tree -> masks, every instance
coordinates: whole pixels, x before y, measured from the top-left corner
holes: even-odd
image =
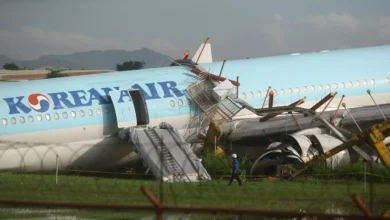
[[[17,70],[21,69],[13,62],[9,62],[11,63],[6,63],[3,65],[3,69],[8,70]]]
[[[47,74],[46,78],[54,78],[63,77],[67,77],[68,75],[60,73],[60,71],[56,70],[52,70]]]
[[[145,62],[137,61],[126,61],[128,62],[124,62],[121,64],[117,64],[116,66],[116,70],[119,71],[135,70],[143,68],[145,64]]]

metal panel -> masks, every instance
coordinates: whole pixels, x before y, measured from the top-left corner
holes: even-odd
[[[135,113],[133,104],[130,98],[130,94],[125,90],[121,90],[119,91],[110,91],[109,94],[110,96],[115,109],[115,112],[117,120],[118,128],[128,127],[131,126],[135,126],[137,125]],[[127,93],[129,97],[123,95],[123,94]]]

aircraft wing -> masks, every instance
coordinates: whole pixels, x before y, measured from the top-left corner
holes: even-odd
[[[324,127],[321,121],[315,120],[311,116],[306,117],[302,114],[294,114],[294,118],[289,114],[285,113],[272,119],[260,123],[260,117],[246,119],[234,120],[223,125],[221,125],[221,130],[226,138],[232,141],[237,141],[244,139],[261,137],[274,136],[293,133],[302,129],[313,128],[324,128]],[[349,111],[353,118],[348,113],[345,109],[339,109],[336,115],[336,122],[339,123],[338,127],[343,127],[354,133],[358,133],[359,131],[354,121],[355,120],[362,129],[366,128],[373,124],[384,120],[382,115],[379,111],[376,106],[370,106],[368,107],[361,107],[350,109]],[[390,104],[379,106],[386,118],[390,118]],[[321,116],[325,119],[331,120],[336,112],[336,110],[324,112]]]
[[[194,55],[191,60],[196,63],[209,63],[213,62],[211,46],[210,43],[206,42],[200,45],[200,46]]]
[[[205,43],[203,43],[199,46],[197,50],[191,59],[189,59],[189,51],[187,50],[179,60],[173,61],[170,65],[170,66],[174,66],[178,65],[177,62],[184,61],[191,62],[197,65],[198,64],[207,63],[211,63],[213,62],[212,53],[211,44],[208,42],[209,38],[207,38]]]

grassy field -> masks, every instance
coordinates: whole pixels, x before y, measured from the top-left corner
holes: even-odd
[[[140,186],[147,186],[157,198],[167,205],[214,207],[225,207],[282,210],[305,210],[325,212],[355,213],[361,214],[352,200],[351,195],[357,193],[369,207],[370,195],[370,183],[364,184],[364,165],[360,163],[341,165],[335,168],[331,168],[323,164],[317,164],[309,169],[300,177],[293,181],[273,181],[265,179],[261,181],[250,181],[250,176],[245,175],[251,167],[250,161],[246,157],[240,158],[240,167],[243,172],[242,177],[248,179],[241,188],[235,181],[232,186],[227,186],[228,180],[221,177],[230,174],[231,157],[217,158],[213,152],[207,152],[202,157],[202,162],[212,177],[212,181],[197,183],[162,183],[162,198],[160,198],[160,182],[156,181],[151,178],[137,179],[138,177],[128,174],[108,174],[107,177],[97,176],[64,175],[61,171],[56,185],[54,175],[0,173],[0,200],[23,200],[83,203],[152,205],[140,190]],[[0,219],[32,217],[65,216],[71,215],[86,219],[128,218],[148,215],[153,217],[154,213],[132,213],[104,211],[65,211],[55,210],[54,215],[52,210],[44,212],[40,210],[0,209]],[[375,168],[371,170],[367,165],[366,170],[366,179],[373,182],[372,204],[374,213],[379,215],[390,208],[390,169],[382,168]],[[214,219],[215,215],[209,216],[191,215],[191,219]]]
[[[234,181],[232,186],[228,186],[226,180],[216,180],[199,183],[163,183],[162,201],[165,205],[226,207],[268,209],[296,210],[300,209],[325,212],[336,208],[345,213],[360,213],[351,199],[352,193],[358,193],[363,200],[368,204],[369,198],[369,184],[365,190],[363,182],[349,181],[340,182],[332,181],[325,181],[309,178],[304,178],[292,182],[282,181],[269,181],[245,182],[242,188]],[[160,182],[151,180],[136,180],[60,175],[58,184],[55,184],[55,175],[0,173],[0,189],[1,193],[0,200],[23,200],[92,203],[126,204],[149,205],[150,203],[139,188],[144,185],[148,187],[156,197],[160,199]],[[375,183],[373,189],[373,205],[375,213],[380,214],[390,207],[390,184],[382,183]],[[77,216],[93,217],[105,215],[94,212],[77,212]],[[0,212],[0,217],[10,215],[10,211],[4,210]],[[129,216],[123,213],[115,213],[119,216]],[[111,217],[113,213],[106,212]]]

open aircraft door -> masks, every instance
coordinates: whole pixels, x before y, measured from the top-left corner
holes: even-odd
[[[147,105],[143,94],[141,90],[137,89],[132,89],[128,90],[110,91],[109,94],[111,98],[115,111],[117,122],[118,128],[128,127],[133,126],[140,126],[149,124],[149,117]]]

